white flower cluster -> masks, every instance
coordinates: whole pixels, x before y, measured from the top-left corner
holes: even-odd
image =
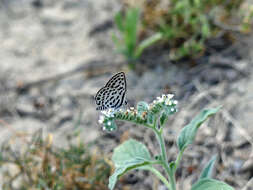
[[[168,106],[177,105],[178,101],[174,100],[171,99],[175,96],[172,94],[166,94],[168,95],[163,94],[161,97],[157,97],[156,100],[153,101],[153,105],[160,104],[165,104],[163,105]],[[176,111],[175,108],[172,107],[171,109],[171,113],[172,112]]]
[[[113,127],[113,118],[116,117],[115,113],[121,113],[125,116],[130,116],[136,119],[136,116],[138,116],[137,111],[134,107],[129,107],[131,108],[124,110],[126,109],[119,108],[121,109],[112,109],[112,108],[105,110],[101,111],[102,115],[99,116],[99,121],[98,119],[99,124],[100,124],[104,125],[103,129],[106,129],[106,127]],[[161,105],[165,106],[169,106],[171,112],[175,112],[176,111],[175,104],[176,106],[178,102],[176,100],[172,100],[172,98],[175,96],[172,94],[166,94],[168,95],[163,94],[161,97],[157,97],[151,104],[147,105],[148,106],[147,111],[152,109],[156,107],[157,104],[157,106]],[[143,112],[142,115],[143,119],[144,117],[145,119],[147,112]]]
[[[114,117],[114,114],[116,110],[111,108],[109,108],[109,109],[101,111],[102,114],[108,117]]]
[[[175,104],[176,106],[177,102],[175,99],[174,101],[170,100],[175,96],[172,94],[166,94],[168,95],[163,94],[161,97],[157,97],[157,99],[153,101],[153,104],[162,103],[164,103],[166,105],[170,105]]]
[[[103,123],[104,125],[105,117],[104,115],[100,115],[99,118],[98,122],[100,122],[98,123],[103,125],[103,129],[104,130],[106,130],[105,124],[104,126]],[[112,122],[110,120],[106,122],[107,127],[108,126],[111,126]],[[112,132],[112,129],[111,130]]]
[[[102,115],[99,116],[99,121],[98,119],[99,124],[102,124],[103,126],[103,130],[106,130],[106,126],[110,126],[108,127],[112,126],[112,121],[107,119],[106,118],[114,118],[115,116],[115,112],[122,111],[121,109],[115,109],[109,108],[109,109],[101,111]],[[113,129],[111,128],[110,130],[112,131]],[[105,120],[105,118],[106,119],[106,123]]]

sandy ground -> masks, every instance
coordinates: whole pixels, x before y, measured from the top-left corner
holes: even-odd
[[[122,57],[114,52],[111,36],[113,30],[112,23],[113,16],[121,7],[112,0],[84,0],[80,1],[66,0],[45,0],[40,7],[31,0],[0,0],[0,11],[0,105],[0,144],[6,142],[14,135],[12,131],[31,134],[35,131],[42,128],[45,134],[50,133],[54,134],[54,145],[64,147],[66,135],[80,130],[83,142],[90,142],[98,138],[102,138],[100,145],[105,147],[104,152],[109,154],[122,135],[127,131],[129,136],[149,142],[152,136],[149,132],[144,131],[144,139],[142,129],[131,128],[128,124],[110,136],[102,131],[97,121],[99,113],[95,109],[93,97],[97,91],[110,77],[114,73],[122,69]],[[252,73],[253,43],[253,35],[244,36],[238,36],[238,42],[225,51],[216,53],[205,60],[210,65],[204,64],[195,69],[185,65],[178,66],[169,62],[164,55],[154,60],[144,62],[139,73],[131,71],[127,72],[128,92],[129,105],[134,105],[138,100],[152,101],[155,97],[167,92],[173,93],[180,102],[176,119],[171,119],[165,136],[168,142],[179,133],[179,129],[185,124],[204,107],[212,107],[223,104],[223,110],[214,121],[209,123],[211,127],[201,130],[197,142],[206,145],[218,145],[205,155],[199,155],[200,149],[190,149],[183,163],[185,167],[198,161],[193,156],[203,157],[201,164],[206,161],[211,154],[220,149],[225,151],[228,146],[233,147],[232,156],[224,152],[222,159],[228,159],[224,167],[232,170],[218,173],[217,177],[233,185],[238,189],[248,190],[245,185],[253,188],[252,176],[249,172],[253,165],[252,145],[253,141],[253,77]],[[150,177],[134,185],[132,189],[151,189]],[[181,183],[181,189],[188,187],[196,175],[190,176],[185,174],[185,181]],[[237,147],[245,143],[249,145],[245,150],[241,150]],[[152,151],[156,153],[156,143],[150,145]],[[172,159],[175,145],[168,151]],[[149,62],[162,63],[148,68]],[[227,134],[229,138],[228,143],[224,142]],[[239,169],[234,169],[239,164]],[[76,124],[80,119],[80,125]],[[241,172],[244,166],[245,172]],[[234,178],[239,180],[234,182]]]

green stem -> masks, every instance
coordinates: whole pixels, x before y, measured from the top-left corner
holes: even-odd
[[[182,158],[182,157],[184,150],[181,150],[179,153],[175,162],[175,170],[176,170]]]
[[[164,184],[169,190],[171,190],[170,185],[166,178],[156,169],[153,167],[147,167],[147,169],[157,176]]]
[[[168,162],[167,154],[166,152],[164,138],[162,137],[162,133],[156,129],[153,131],[155,131],[157,138],[159,142],[161,152],[162,156],[162,161],[166,162],[166,163]],[[168,164],[165,164],[167,165],[168,165]]]
[[[173,171],[169,168],[167,155],[165,145],[164,139],[162,135],[162,129],[160,132],[155,126],[153,129],[157,137],[160,147],[162,159],[162,164],[165,169],[168,176],[171,184],[171,188],[169,189],[174,190],[176,190],[176,186],[174,170]]]
[[[176,186],[175,173],[171,171],[170,170],[169,177],[171,184],[171,188],[172,190],[176,190]]]

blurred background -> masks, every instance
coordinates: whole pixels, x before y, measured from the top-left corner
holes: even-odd
[[[118,123],[119,129],[111,133],[105,132],[98,123],[99,112],[95,108],[94,95],[116,72],[125,71],[127,80],[127,97],[129,106],[135,106],[137,102],[142,100],[150,102],[162,94],[172,93],[179,102],[177,113],[170,118],[165,131],[165,136],[169,160],[175,160],[177,148],[174,142],[180,130],[202,109],[223,105],[221,111],[200,129],[194,145],[187,149],[176,177],[179,189],[190,189],[190,185],[196,181],[204,165],[214,153],[218,155],[214,177],[227,183],[239,190],[253,190],[253,156],[252,152],[253,134],[253,77],[252,73],[253,41],[252,27],[253,5],[252,0],[212,0],[208,1],[194,0],[124,0],[118,1],[110,0],[0,0],[0,155],[0,189],[6,190],[37,189],[61,189],[100,190],[107,189],[108,179],[114,168],[110,160],[113,149],[120,143],[130,138],[134,138],[145,143],[153,154],[158,154],[158,145],[152,132],[144,128],[123,122]],[[163,190],[167,189],[155,177],[146,172],[130,172],[118,182],[116,189],[123,190],[137,189],[144,190]]]

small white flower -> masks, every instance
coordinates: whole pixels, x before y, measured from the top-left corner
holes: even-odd
[[[152,102],[155,104],[158,102],[155,100]]]
[[[174,99],[173,104],[177,105],[179,103],[177,102],[179,101],[175,100]]]
[[[106,130],[106,127],[104,125],[102,129],[105,130]]]
[[[107,124],[109,126],[111,126],[111,121],[108,121]]]
[[[101,115],[100,114],[98,122],[101,124],[104,122],[104,117],[105,116]]]
[[[130,107],[130,109],[132,112],[135,108],[134,107]]]
[[[114,117],[115,110],[110,108],[107,110],[105,110],[101,111],[101,113],[108,117]]]
[[[171,105],[172,104],[170,99],[166,99],[165,101],[165,105]]]
[[[157,102],[159,103],[161,103],[165,100],[161,97],[157,97]]]
[[[172,113],[175,109],[173,108],[171,108]]]
[[[173,94],[167,94],[167,99],[171,99],[175,96]]]
[[[56,167],[54,166],[51,167],[51,172],[55,172],[56,171]]]
[[[106,110],[102,110],[101,113],[105,115],[106,115],[107,111]]]

